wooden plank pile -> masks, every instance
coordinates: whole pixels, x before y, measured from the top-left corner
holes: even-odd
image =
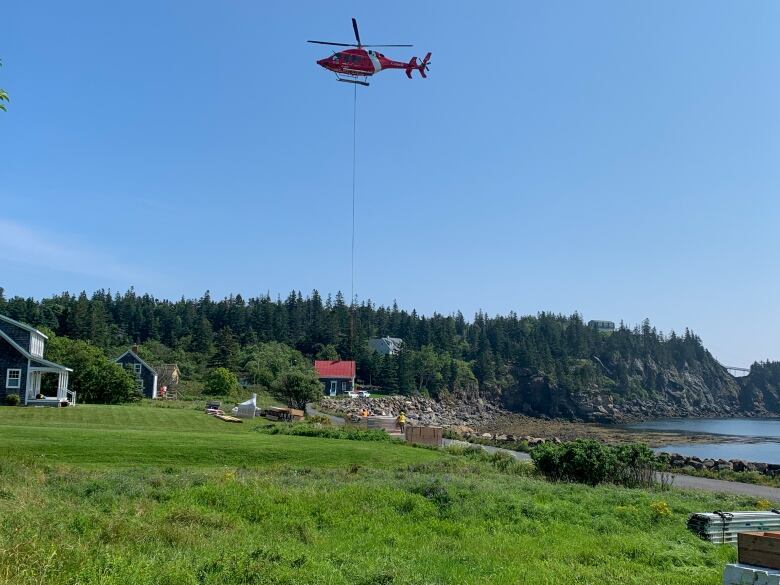
[[[405,429],[405,438],[407,442],[413,443],[417,443],[440,446],[443,444],[443,428],[431,426],[425,427],[407,425]]]
[[[738,534],[738,557],[739,563],[727,565],[724,571],[723,585],[780,585],[780,532],[762,531],[760,532],[747,532]]]
[[[284,407],[268,407],[262,412],[263,416],[269,420],[278,420],[290,422],[300,421],[305,418],[305,412],[301,410]]]
[[[737,543],[737,534],[745,532],[766,531],[780,531],[780,511],[773,510],[771,511],[730,512],[717,511],[712,513],[697,513],[690,516],[687,524],[688,528],[704,539],[717,544]]]

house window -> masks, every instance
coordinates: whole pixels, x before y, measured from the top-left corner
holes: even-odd
[[[133,364],[133,370],[136,375],[140,375],[141,373],[141,364],[136,364]]]
[[[21,369],[8,369],[7,372],[6,384],[6,388],[10,389],[15,388],[17,389],[20,388],[21,373]]]
[[[346,381],[342,381],[342,392],[345,393],[347,392],[347,385]]]
[[[31,333],[31,354],[37,357],[42,357],[44,349],[44,343],[43,338],[39,335],[35,333]]]
[[[337,381],[333,380],[332,380],[330,384],[330,396],[335,396],[337,393]]]

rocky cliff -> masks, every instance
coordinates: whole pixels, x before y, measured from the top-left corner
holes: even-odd
[[[768,375],[759,375],[754,372],[743,378],[735,378],[714,361],[698,363],[693,367],[661,366],[651,358],[637,359],[622,362],[606,361],[603,365],[605,373],[599,380],[584,387],[572,388],[558,383],[542,372],[523,368],[516,370],[511,377],[511,384],[503,388],[493,388],[492,397],[510,410],[533,416],[544,416],[602,422],[617,422],[655,418],[680,417],[758,416],[780,416],[780,383]]]

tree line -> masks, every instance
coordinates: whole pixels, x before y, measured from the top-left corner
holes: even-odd
[[[197,377],[216,367],[224,367],[246,377],[254,377],[251,355],[265,344],[276,343],[295,349],[308,359],[356,359],[359,381],[404,394],[425,393],[437,396],[453,392],[500,392],[512,387],[520,372],[537,372],[564,389],[577,390],[593,387],[608,387],[621,394],[652,393],[658,383],[652,371],[639,381],[630,372],[633,359],[652,360],[662,368],[722,370],[696,334],[686,329],[683,334],[658,332],[647,320],[637,327],[620,326],[609,335],[587,325],[579,314],[563,315],[544,312],[524,317],[514,313],[492,316],[480,311],[468,321],[461,313],[424,315],[393,306],[377,305],[368,300],[349,306],[341,293],[323,298],[316,289],[306,296],[295,290],[284,298],[229,296],[215,301],[208,291],[197,299],[162,300],[147,294],[139,294],[132,289],[122,293],[103,290],[75,295],[66,292],[41,299],[14,297],[8,299],[0,288],[0,312],[18,320],[50,329],[59,336],[86,341],[110,353],[135,342],[155,347],[163,360],[179,363],[185,374]],[[368,349],[368,338],[384,336],[403,338],[403,349],[397,357],[383,357]]]

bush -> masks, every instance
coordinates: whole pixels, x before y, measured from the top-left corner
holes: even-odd
[[[330,426],[332,423],[331,419],[326,415],[314,415],[307,417],[306,422],[309,424],[317,424],[325,426]]]
[[[260,426],[255,429],[259,432],[269,434],[289,435],[350,440],[371,441],[378,441],[387,442],[393,440],[387,433],[381,430],[366,430],[350,427],[344,428],[305,423],[299,423],[295,424],[279,424]]]
[[[273,385],[273,390],[277,397],[285,401],[290,407],[300,409],[305,409],[307,403],[316,401],[320,399],[322,395],[322,385],[313,369],[306,370],[301,369],[299,370],[291,370],[281,375]]]
[[[214,396],[225,396],[229,395],[239,387],[236,375],[224,367],[220,367],[210,371],[206,378],[203,393]]]
[[[650,503],[650,507],[653,521],[658,522],[673,515],[670,507],[667,502],[663,501],[655,501]]]
[[[614,447],[591,440],[577,440],[561,444],[547,443],[535,447],[531,452],[531,456],[538,470],[548,478],[559,481],[570,481],[595,485],[602,483],[612,483],[629,487],[648,486],[654,484],[654,473],[658,466],[655,455],[646,445],[640,444],[623,445]]]
[[[10,394],[6,396],[5,401],[8,406],[18,406],[20,402],[20,399],[18,394]]]

